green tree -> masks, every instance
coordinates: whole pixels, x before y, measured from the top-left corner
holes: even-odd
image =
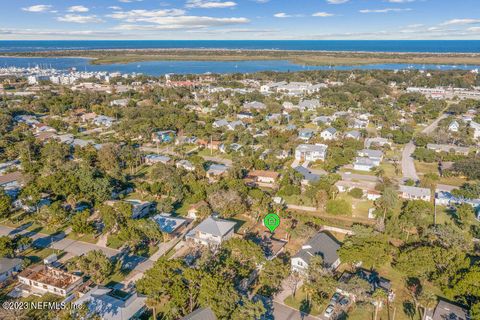
[[[71,220],[71,223],[72,231],[78,234],[92,234],[94,231],[94,227],[92,222],[88,221],[89,215],[90,217],[90,212],[87,210],[82,211],[82,212],[75,214]]]
[[[90,251],[84,255],[76,258],[74,262],[74,266],[86,274],[91,276],[94,282],[101,283],[107,279],[114,272],[118,265],[112,262],[102,251],[98,250],[93,250],[95,251]]]
[[[14,245],[13,241],[10,237],[6,236],[1,236],[0,239],[0,257],[13,257],[15,248]]]
[[[0,189],[0,218],[4,218],[8,216],[11,210],[12,199],[2,190],[4,189]]]

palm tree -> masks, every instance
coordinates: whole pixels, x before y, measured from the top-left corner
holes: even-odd
[[[372,297],[375,307],[375,311],[374,320],[376,320],[378,315],[378,311],[381,303],[385,300],[386,300],[387,296],[386,292],[383,290],[378,288],[373,292]]]
[[[423,314],[422,319],[425,320],[427,312],[435,307],[437,303],[437,299],[436,295],[429,291],[423,291],[419,297],[419,304],[422,306],[423,310]]]
[[[379,180],[383,181],[383,180],[385,176],[385,172],[384,168],[380,167],[376,167],[373,171],[376,177],[380,179]]]

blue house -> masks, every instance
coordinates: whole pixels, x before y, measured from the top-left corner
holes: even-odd
[[[176,134],[176,132],[172,130],[167,130],[163,131],[159,131],[152,134],[152,140],[157,143],[169,143],[174,141]]]

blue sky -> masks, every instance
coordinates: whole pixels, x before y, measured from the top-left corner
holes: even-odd
[[[287,40],[334,39],[480,39],[480,12],[478,0],[180,0],[30,0],[1,0],[0,5],[0,39],[6,40],[25,39],[184,39],[283,39]]]

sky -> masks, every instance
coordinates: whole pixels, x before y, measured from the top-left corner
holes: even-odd
[[[479,0],[164,0],[0,0],[0,40],[74,40],[78,39],[187,40],[331,40],[435,39],[469,39],[480,40],[480,11]]]

